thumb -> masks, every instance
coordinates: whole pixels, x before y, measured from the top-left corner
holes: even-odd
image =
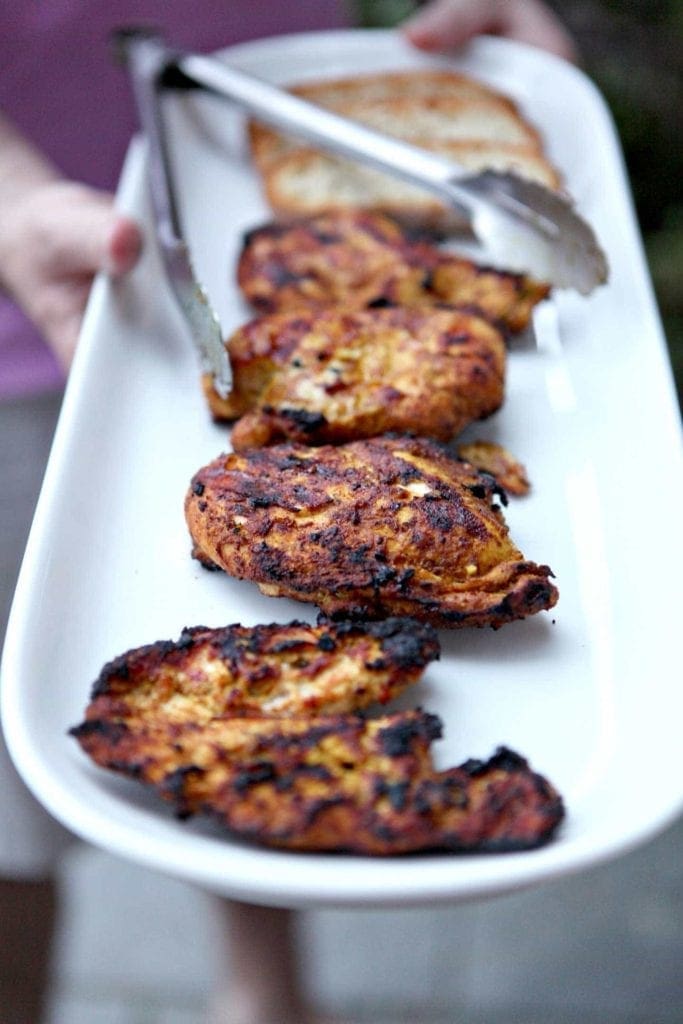
[[[140,227],[134,220],[121,214],[115,213],[107,244],[107,251],[104,269],[108,271],[111,275],[117,277],[130,271],[136,263],[140,255],[142,247],[142,236]]]
[[[574,42],[565,26],[549,7],[540,0],[434,0],[403,24],[405,37],[415,46],[428,51],[443,52],[456,49],[480,33],[491,33],[536,46],[570,61],[577,61],[577,54]]]
[[[433,0],[404,23],[402,27],[405,35],[412,44],[419,48],[432,51],[445,52],[456,49],[475,36],[487,31],[491,24],[491,4],[477,0]]]
[[[46,244],[45,261],[61,268],[63,274],[76,276],[93,274],[101,270],[119,276],[132,268],[138,259],[142,246],[142,236],[140,228],[135,221],[115,209],[113,196],[76,183],[60,182],[52,186],[52,196],[43,200],[43,233]]]

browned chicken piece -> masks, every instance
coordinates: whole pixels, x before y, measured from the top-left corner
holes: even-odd
[[[513,334],[523,331],[529,324],[535,306],[550,295],[550,287],[535,281],[523,274],[515,274],[479,264],[442,252],[434,265],[429,282],[426,286],[431,302],[465,306],[480,313]]]
[[[328,615],[362,618],[408,615],[441,627],[500,625],[554,606],[558,596],[549,567],[527,561],[511,541],[500,508],[494,503],[495,481],[453,457],[433,441],[403,437],[380,437],[337,446],[310,447],[291,443],[222,456],[195,473],[185,501],[186,518],[194,545],[193,554],[204,564],[257,583],[264,594],[312,602]]]
[[[426,665],[439,657],[439,643],[434,629],[413,620],[395,618],[367,624],[322,621],[315,625],[299,622],[248,627],[236,624],[221,628],[196,627],[184,630],[177,642],[163,641],[129,651],[105,666],[93,688],[88,718],[109,719],[113,717],[200,725],[220,716],[286,716],[345,713],[388,702],[419,679]]]
[[[457,451],[458,457],[468,462],[480,471],[488,473],[493,476],[499,485],[508,493],[517,496],[523,496],[530,492],[530,484],[525,466],[505,448],[497,443],[480,440],[458,446]]]
[[[184,818],[197,813],[211,815],[237,837],[289,850],[344,851],[372,855],[391,855],[423,850],[492,851],[529,849],[549,841],[564,816],[561,798],[547,780],[531,771],[524,759],[502,748],[488,762],[470,761],[458,768],[436,772],[428,748],[441,732],[439,719],[418,710],[368,720],[352,715],[311,718],[212,718],[195,723],[163,718],[151,706],[141,715],[136,703],[117,706],[114,701],[98,711],[89,708],[87,720],[70,731],[84,750],[98,765],[127,775],[152,788]]]
[[[311,313],[305,318],[295,314],[272,314],[245,326],[234,335],[229,346],[233,368],[233,391],[228,400],[233,407],[253,405],[236,424],[232,432],[232,448],[237,451],[292,440],[311,444],[336,443],[392,432],[413,433],[448,441],[475,419],[482,419],[496,411],[503,402],[506,349],[501,333],[486,320],[458,310],[395,307],[351,312],[335,309]],[[254,401],[259,381],[264,385]]]
[[[394,285],[392,297],[394,302],[414,303],[423,296],[423,281],[426,271],[417,264],[409,266],[403,254],[408,240],[401,226],[387,217],[370,211],[351,211],[336,212],[286,223],[268,223],[246,233],[237,269],[237,280],[248,302],[260,312],[345,305],[349,308],[360,308],[389,299],[387,293],[390,283]]]
[[[263,391],[267,388],[275,374],[288,364],[301,340],[309,334],[316,319],[322,311],[311,309],[302,309],[295,313],[289,312],[269,314],[251,319],[235,331],[226,341],[233,379],[231,391],[224,399],[217,395],[210,376],[204,376],[204,386],[205,394],[214,419],[229,421],[237,419],[256,406]]]
[[[261,313],[341,305],[356,309],[381,304],[412,305],[448,304],[468,307],[513,332],[526,328],[535,305],[549,295],[549,287],[525,276],[483,266],[441,250],[431,240],[411,238],[391,219],[381,214],[356,210],[338,210],[286,224],[267,224],[247,234],[238,265],[238,282],[248,302]]]

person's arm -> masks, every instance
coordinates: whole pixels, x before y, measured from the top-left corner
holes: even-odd
[[[114,211],[113,196],[62,178],[54,166],[0,114],[0,285],[37,325],[63,367],[68,368],[73,354],[89,290],[95,273],[102,269],[118,276],[130,269],[137,260],[141,246],[141,234],[136,222]]]
[[[479,34],[494,34],[536,46],[571,61],[577,61],[576,49],[570,34],[550,8],[539,0],[433,0],[403,24],[403,30],[408,40],[416,47],[433,52],[445,52],[456,49]]]

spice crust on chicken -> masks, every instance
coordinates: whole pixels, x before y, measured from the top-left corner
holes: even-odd
[[[186,497],[185,513],[195,555],[204,565],[256,583],[264,594],[314,603],[329,616],[377,619],[392,615],[407,615],[443,628],[490,625],[496,627],[552,607],[559,596],[549,567],[527,560],[513,543],[496,498],[501,496],[492,478],[459,461],[434,442],[408,437],[382,437],[336,446],[309,447],[290,443],[221,456],[195,474]]]
[[[336,710],[364,705],[367,696],[357,684],[369,674],[402,673],[412,682],[438,653],[438,642],[428,626],[395,620],[373,625],[319,623],[185,630],[179,639],[132,650],[106,665],[95,685],[84,720],[70,731],[87,755],[101,767],[126,775],[151,788],[183,818],[195,814],[213,817],[232,834],[253,842],[290,850],[345,851],[368,855],[394,855],[433,849],[482,852],[533,848],[550,840],[564,816],[562,800],[552,785],[516,754],[502,747],[487,761],[468,761],[458,767],[437,772],[431,759],[430,744],[442,734],[439,718],[418,709],[369,718]]]

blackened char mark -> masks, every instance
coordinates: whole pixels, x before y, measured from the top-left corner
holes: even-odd
[[[411,753],[414,743],[421,740],[430,742],[442,736],[442,722],[438,716],[426,713],[419,717],[397,723],[381,730],[377,735],[384,753],[391,757],[401,757]]]

